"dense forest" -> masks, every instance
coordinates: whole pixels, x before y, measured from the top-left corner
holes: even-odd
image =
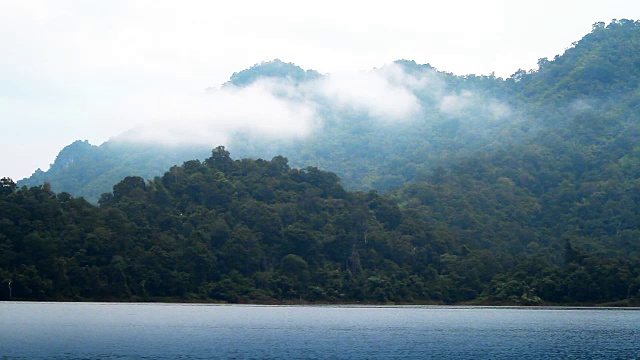
[[[495,214],[464,214],[459,217],[488,216],[501,222],[485,224],[499,235],[464,234],[470,224],[452,219],[451,229],[440,228],[427,210],[414,207],[401,210],[395,202],[374,192],[345,192],[335,174],[309,167],[301,170],[289,168],[286,158],[277,157],[271,160],[233,160],[223,147],[218,147],[206,161],[190,160],[147,183],[141,177],[128,177],[114,187],[113,192],[101,196],[99,208],[66,193],[54,194],[47,185],[20,189],[9,179],[2,179],[0,239],[3,247],[0,267],[4,285],[0,295],[3,299],[90,300],[120,299],[133,300],[179,299],[274,303],[284,301],[438,303],[473,301],[521,304],[636,301],[640,284],[638,257],[603,257],[575,248],[570,239],[565,239],[558,265],[536,252],[530,255],[522,251],[518,235],[527,231]],[[445,218],[448,206],[467,210],[445,189],[440,192],[451,201],[438,205]],[[517,197],[503,179],[499,184],[501,197]],[[507,239],[500,233],[512,230]]]
[[[398,61],[393,66],[405,75],[438,86],[412,88],[424,111],[412,121],[389,123],[373,121],[367,113],[327,106],[322,130],[301,141],[276,142],[238,133],[227,148],[174,150],[171,156],[158,147],[137,153],[114,141],[98,147],[78,141],[61,152],[51,169],[17,184],[5,177],[0,184],[0,299],[95,300],[180,300],[275,303],[282,302],[462,303],[495,304],[640,304],[640,134],[640,22],[616,19],[609,24],[595,23],[592,32],[553,59],[539,59],[537,71],[520,70],[507,79],[485,76],[456,76],[410,61]],[[323,75],[275,60],[235,74],[225,86],[247,86],[261,77],[275,77],[298,84],[318,81]],[[465,104],[452,110],[446,106],[450,100]],[[88,186],[92,191],[80,194],[70,190]]]
[[[605,139],[616,134],[601,132],[598,127],[610,123],[633,130],[633,116],[638,106],[637,88],[640,38],[637,21],[617,20],[606,26],[602,23],[593,24],[593,31],[552,60],[541,58],[536,71],[518,70],[508,79],[472,75],[458,76],[438,70],[428,64],[420,65],[412,61],[400,60],[389,66],[370,71],[368,75],[398,91],[410,94],[421,110],[408,119],[395,119],[391,110],[378,115],[357,106],[344,106],[331,98],[314,99],[323,119],[321,127],[308,136],[300,139],[274,139],[244,132],[229,134],[229,143],[223,145],[238,158],[271,158],[279,155],[286,156],[294,167],[314,166],[337,174],[346,189],[366,191],[398,189],[408,182],[423,180],[436,167],[446,167],[479,153],[492,153],[516,145],[546,141],[538,134],[562,132],[572,136],[575,127],[579,125],[581,134],[592,130],[594,138]],[[94,203],[124,177],[134,175],[149,179],[161,175],[170,166],[194,159],[203,160],[217,144],[206,146],[178,144],[170,147],[143,143],[131,143],[118,136],[99,146],[94,146],[79,140],[63,149],[48,171],[38,170],[29,178],[18,181],[19,186],[38,186],[47,181],[55,192],[66,192]],[[287,92],[274,94],[287,100],[304,96],[304,89],[323,87],[317,82],[330,81],[331,77],[274,59],[234,74],[221,88],[242,88],[266,79],[274,79],[286,85]],[[564,151],[561,136],[550,147],[553,152]]]
[[[517,142],[533,133],[538,126],[527,122],[523,112],[505,101],[511,95],[504,80],[492,77],[458,76],[438,71],[429,65],[419,65],[412,61],[401,60],[381,69],[375,69],[363,75],[366,81],[380,82],[398,92],[408,92],[421,111],[399,120],[391,102],[382,107],[383,114],[372,114],[367,104],[343,104],[331,96],[360,97],[351,93],[322,95],[315,94],[332,82],[331,76],[303,70],[295,65],[273,60],[232,75],[219,91],[232,88],[241,89],[263,81],[274,81],[289,90],[285,94],[277,93],[272,95],[296,105],[298,97],[312,97],[322,119],[321,126],[303,138],[273,139],[260,133],[236,132],[228,135],[228,144],[222,144],[238,158],[270,158],[280,155],[286,156],[294,167],[314,166],[337,174],[346,189],[364,191],[397,189],[407,182],[419,179],[435,166],[446,166],[479,150],[495,149]],[[204,160],[212,148],[220,144],[205,146],[178,144],[169,147],[128,141],[126,132],[96,147],[85,141],[77,141],[63,149],[48,171],[37,170],[31,177],[18,181],[19,186],[38,186],[48,181],[55,192],[68,192],[96,204],[102,193],[107,192],[125,176],[134,175],[149,179],[160,175],[170,166],[194,159]],[[412,88],[412,83],[422,84]]]
[[[203,159],[207,157],[211,150],[196,146],[188,146],[170,147],[147,144],[135,144],[118,141],[108,141],[99,146],[92,145],[87,141],[77,140],[60,151],[55,161],[46,172],[38,169],[29,178],[18,182],[19,186],[37,186],[48,183],[55,192],[68,192],[77,197],[83,197],[95,204],[102,194],[111,191],[114,185],[127,176],[139,176],[146,179],[152,178],[161,174],[172,165],[181,163],[190,159]]]

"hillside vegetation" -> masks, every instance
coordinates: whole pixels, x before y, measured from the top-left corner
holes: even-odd
[[[62,151],[51,170],[31,177],[50,182],[29,188],[3,178],[0,211],[0,299],[120,299],[149,300],[166,298],[242,302],[278,302],[282,301],[537,304],[639,303],[640,299],[640,127],[640,22],[624,20],[594,24],[593,31],[554,59],[540,59],[538,71],[519,71],[507,80],[488,76],[455,76],[409,61],[399,61],[382,73],[402,74],[403,84],[431,84],[410,87],[422,110],[401,121],[386,122],[363,110],[329,106],[323,110],[324,126],[303,141],[258,140],[255,135],[237,134],[227,148],[243,160],[234,160],[223,146],[206,155],[195,154],[180,166],[167,165],[152,180],[153,173],[121,173],[104,195],[92,199],[98,206],[61,190],[62,180],[110,182],[101,170],[126,169],[122,160],[94,161],[110,144],[94,147],[81,141]],[[302,89],[325,77],[276,60],[233,75],[227,86],[245,87],[262,78],[275,78]],[[162,165],[162,149],[135,156],[136,164]]]
[[[403,210],[377,193],[347,192],[340,186],[336,175],[313,168],[290,169],[285,158],[277,157],[272,160],[233,160],[222,146],[204,161],[189,161],[148,183],[139,177],[127,177],[101,198],[99,208],[66,193],[54,194],[47,186],[17,189],[7,178],[2,181],[0,238],[3,249],[0,270],[5,285],[0,292],[2,298],[50,300],[85,299],[153,300],[165,298],[238,302],[278,302],[282,301],[448,303],[475,300],[510,303],[635,301],[640,282],[637,257],[603,257],[577,250],[567,239],[560,264],[555,266],[539,252],[527,256],[516,237],[527,230],[511,223],[504,211],[465,214],[463,222],[452,218],[450,228],[441,228],[428,210],[417,207]],[[478,215],[492,220],[475,228],[494,228],[494,238],[481,233],[469,234]],[[451,206],[467,211],[459,199],[448,194],[448,203],[439,206],[444,218]],[[519,195],[508,189],[497,193],[508,198]],[[500,181],[497,187],[514,186]],[[472,243],[468,236],[483,239]]]

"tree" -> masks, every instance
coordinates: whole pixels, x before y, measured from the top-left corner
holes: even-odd
[[[205,164],[220,171],[224,173],[228,173],[233,166],[233,161],[230,156],[230,153],[226,150],[224,146],[217,146],[212,152],[211,157],[205,160]]]
[[[584,256],[578,251],[574,249],[569,239],[565,239],[564,258],[565,264],[567,265],[572,263],[581,264],[584,258]]]
[[[137,198],[141,198],[146,190],[146,185],[144,179],[140,177],[136,176],[128,176],[119,183],[114,186],[113,191],[113,197],[116,201],[121,199],[125,197]]]
[[[16,188],[16,184],[12,179],[5,177],[3,177],[0,181],[0,195],[7,195],[12,193],[15,192]]]

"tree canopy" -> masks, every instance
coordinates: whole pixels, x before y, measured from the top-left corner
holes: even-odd
[[[328,113],[326,127],[305,141],[277,144],[240,134],[230,150],[243,159],[233,159],[227,148],[218,147],[206,155],[168,158],[159,147],[132,156],[121,148],[110,157],[104,152],[116,144],[94,147],[85,142],[74,143],[60,153],[49,173],[37,172],[31,179],[16,184],[8,177],[0,182],[0,299],[88,299],[149,300],[168,299],[264,303],[290,301],[354,302],[536,304],[637,304],[640,300],[640,151],[640,92],[637,87],[640,66],[640,25],[636,21],[620,20],[594,24],[592,32],[554,59],[541,59],[535,71],[519,71],[506,80],[490,76],[457,76],[406,60],[397,62],[406,74],[425,76],[439,84],[440,95],[416,88],[415,93],[426,110],[421,118],[393,127],[372,123],[360,114]],[[295,72],[297,81],[308,81],[303,70],[277,61],[234,75],[237,81],[254,81],[259,75],[280,76]],[[90,202],[66,188],[91,187]],[[149,163],[163,170],[144,174],[132,170]],[[95,193],[108,184],[110,191]],[[474,105],[453,107],[460,102]]]

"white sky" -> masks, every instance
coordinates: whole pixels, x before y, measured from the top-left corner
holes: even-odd
[[[107,1],[87,0],[0,0],[0,143],[6,154],[0,158],[0,177],[7,176],[17,180],[30,175],[38,167],[46,170],[63,147],[78,139],[99,144],[136,125],[144,125],[145,118],[132,116],[146,111],[137,107],[136,99],[162,98],[168,93],[189,96],[225,82],[232,73],[275,58],[324,73],[347,73],[380,67],[397,59],[407,59],[430,64],[441,70],[461,74],[488,74],[494,71],[498,76],[507,77],[519,69],[534,69],[538,58],[555,56],[588,33],[595,22],[616,19],[640,19],[640,2],[632,0],[555,0],[520,1],[516,0],[380,1],[327,0],[315,3],[289,0],[216,2],[212,1],[114,0]]]

